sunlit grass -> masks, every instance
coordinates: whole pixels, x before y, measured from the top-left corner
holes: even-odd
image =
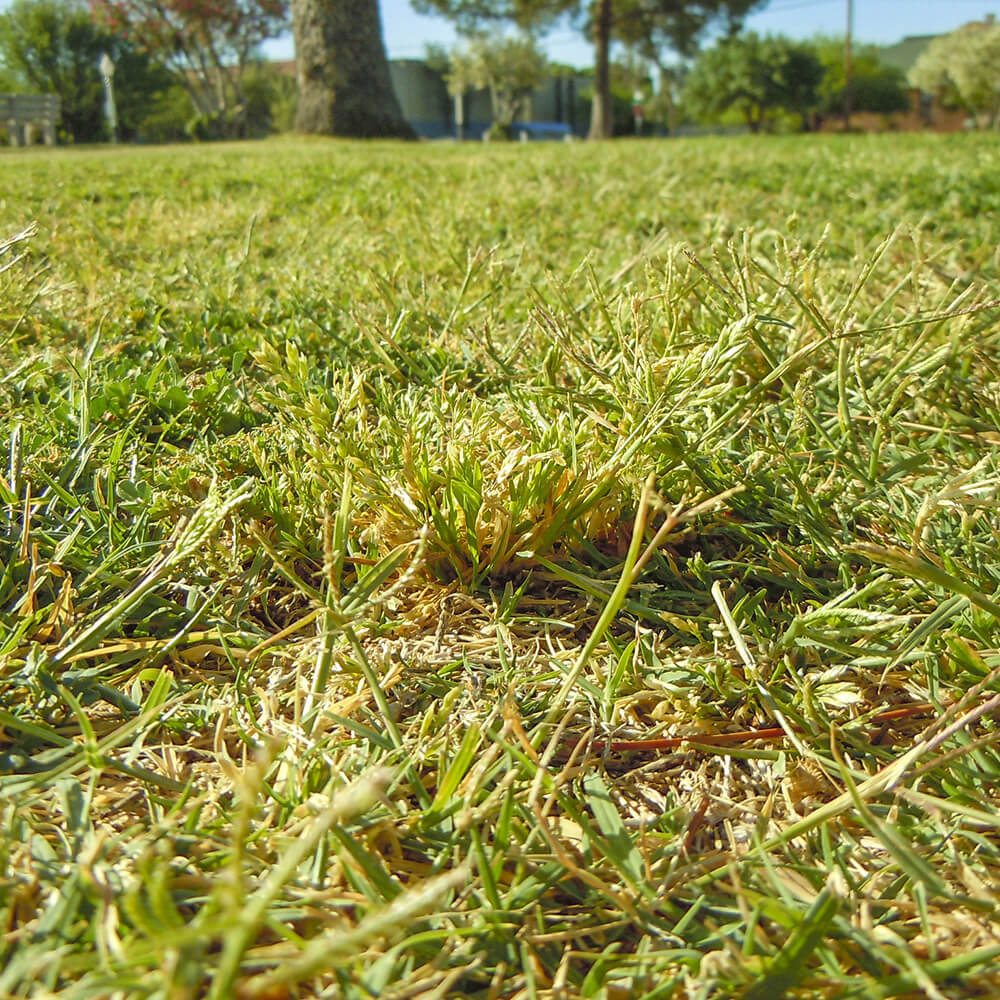
[[[516,148],[302,142],[1,156],[0,238],[38,230],[0,249],[3,424],[0,608],[1,996],[692,997],[991,995],[1000,951],[996,722],[1000,682],[997,512],[1000,375],[997,149],[988,136],[639,143]]]

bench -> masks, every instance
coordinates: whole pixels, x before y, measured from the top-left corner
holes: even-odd
[[[517,136],[523,142],[543,140],[557,140],[570,141],[575,138],[572,128],[567,123],[547,121],[543,122],[514,122],[511,127],[511,134]]]
[[[40,125],[45,145],[55,145],[56,137],[56,128],[60,113],[60,98],[56,95],[34,95],[0,94],[0,127],[6,127],[11,145],[31,145],[34,138],[34,129]]]

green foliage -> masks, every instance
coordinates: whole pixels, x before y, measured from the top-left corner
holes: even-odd
[[[694,114],[715,117],[730,109],[737,111],[752,131],[757,132],[766,124],[769,115],[781,111],[799,114],[805,124],[807,116],[820,102],[819,88],[823,77],[823,65],[809,45],[771,36],[763,38],[752,32],[724,39],[700,55],[685,80],[684,102]]]
[[[158,143],[184,141],[191,137],[189,126],[195,113],[194,107],[188,92],[178,84],[172,84],[146,107],[138,137],[144,142]]]
[[[881,63],[879,46],[853,43],[851,57],[851,106],[853,110],[885,114],[909,110],[906,77],[899,68]],[[845,83],[844,38],[820,37],[813,40],[812,44],[824,68],[824,76],[820,86],[820,102],[818,110],[825,116],[843,114]]]
[[[697,47],[697,41],[712,24],[723,23],[727,26],[738,26],[746,14],[766,0],[636,0],[613,0],[613,36],[629,44],[643,43],[651,57],[662,55],[665,50],[686,55],[692,55]],[[507,21],[525,29],[542,29],[564,13],[578,13],[589,28],[595,19],[595,3],[590,0],[411,0],[415,10],[427,13],[439,13],[454,21],[462,33],[474,34],[490,23]]]
[[[110,34],[126,38],[170,71],[173,81],[187,90],[196,109],[190,128],[204,138],[220,136],[239,137],[246,131],[246,100],[243,90],[244,76],[260,44],[287,29],[289,13],[286,0],[242,0],[235,2],[216,3],[204,0],[91,0],[91,11],[97,23]]]
[[[75,0],[16,0],[0,17],[0,58],[5,66],[11,89],[59,94],[61,102],[61,131],[71,141],[90,142],[108,138],[104,110],[104,90],[98,66],[101,55],[107,53],[114,61],[117,112],[121,137],[129,140],[137,134],[148,106],[165,92],[171,80],[165,70],[121,38],[96,28],[85,5]]]
[[[199,114],[187,90],[176,83],[170,83],[171,77],[164,72],[163,80],[168,86],[150,96],[138,107],[138,94],[126,99],[126,105],[136,104],[134,117],[129,111],[126,120],[138,123],[123,133],[124,138],[134,138],[146,143],[182,142],[194,139],[219,138],[217,116]],[[251,63],[244,75],[244,104],[240,111],[240,127],[244,128],[248,137],[256,138],[292,130],[297,95],[294,78],[280,73],[266,63]]]
[[[167,94],[175,84],[169,71],[146,53],[140,51],[120,37],[108,38],[104,49],[115,62],[114,82],[119,138],[129,141],[143,137],[146,132],[146,120],[151,110],[167,99]]]
[[[493,116],[493,128],[499,137],[510,138],[510,127],[520,113],[532,91],[544,81],[547,71],[547,60],[530,35],[496,37],[487,35],[477,35],[463,47],[452,51],[446,78],[449,90],[454,95],[460,95],[471,89],[489,89]]]
[[[279,72],[275,67],[262,62],[250,63],[244,77],[243,84],[246,129],[248,137],[260,137],[276,133],[289,132],[293,129],[297,90],[294,76]]]
[[[989,19],[986,23],[972,23],[933,40],[921,54],[909,74],[910,83],[943,100],[966,108],[981,126],[1000,126],[1000,26]]]
[[[61,101],[61,129],[72,141],[91,141],[104,137],[103,90],[97,63],[106,41],[93,26],[84,6],[70,0],[16,0],[0,17],[0,57],[19,87],[25,87],[34,92],[59,94]]]
[[[453,21],[461,34],[472,36],[482,32],[486,26],[499,22],[513,23],[523,30],[533,30],[543,28],[563,14],[577,8],[581,0],[411,0],[412,5],[417,12],[441,14]]]
[[[613,32],[616,38],[636,48],[660,68],[664,68],[677,56],[690,60],[696,56],[701,42],[711,28],[721,28],[723,36],[731,36],[739,30],[745,17],[755,9],[763,6],[766,0],[628,0],[615,0]]]

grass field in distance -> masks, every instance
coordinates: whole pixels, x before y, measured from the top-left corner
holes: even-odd
[[[994,996],[1000,988],[998,457],[1000,438],[1000,152],[994,135],[741,139],[495,147],[276,140],[256,144],[0,153],[0,546],[0,997],[699,998]]]

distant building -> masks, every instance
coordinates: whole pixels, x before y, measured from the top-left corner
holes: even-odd
[[[421,137],[480,139],[491,125],[492,113],[488,90],[469,91],[458,100],[449,94],[443,75],[419,59],[390,60],[390,72],[394,89],[407,121]],[[581,113],[581,82],[576,76],[557,72],[534,91],[520,117],[525,122],[553,122],[568,125],[572,132],[582,135],[587,123]]]
[[[899,69],[904,75],[908,73],[927,46],[938,36],[934,35],[919,35],[917,36],[908,36],[893,45],[881,47],[879,51],[879,57],[882,63]]]
[[[404,117],[417,134],[424,138],[441,138],[454,135],[454,99],[449,95],[444,79],[424,62],[416,59],[390,60],[389,67],[392,84],[403,113]]]

